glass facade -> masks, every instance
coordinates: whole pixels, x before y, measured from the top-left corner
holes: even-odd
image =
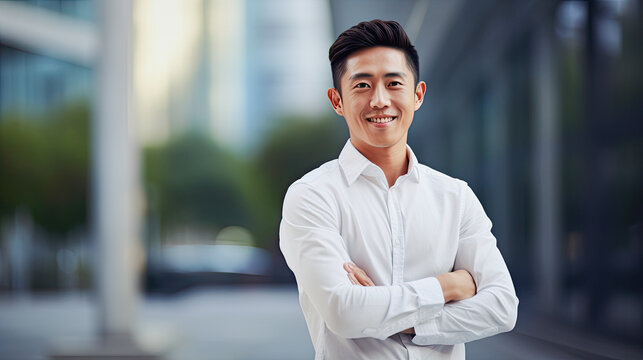
[[[26,50],[14,41],[4,41],[0,35],[0,115],[9,112],[26,114],[38,116],[46,121],[42,116],[59,107],[71,103],[89,103],[92,89],[93,72],[90,68],[72,62],[61,60]],[[29,0],[27,1],[15,1],[16,5],[28,6],[32,9],[37,9],[62,15],[71,19],[77,19],[95,23],[94,0]]]
[[[96,0],[13,0],[35,8],[39,8],[75,18],[94,22],[96,19],[96,15],[94,10],[96,5]]]
[[[19,50],[13,47],[4,46],[0,42],[0,115],[7,112],[22,113],[40,116],[54,109],[73,102],[89,102],[91,94],[93,73],[91,69],[52,58]]]
[[[421,160],[438,170],[467,181],[479,197],[494,225],[494,232],[512,274],[521,302],[521,313],[551,316],[559,321],[637,344],[643,333],[643,314],[641,230],[643,167],[640,160],[643,148],[642,110],[639,103],[642,86],[640,65],[643,46],[635,38],[641,27],[641,6],[635,1],[540,2],[536,5],[502,0],[492,13],[486,3],[463,7],[470,20],[456,20],[433,68],[423,69],[430,90],[422,109],[418,112],[409,139]]]

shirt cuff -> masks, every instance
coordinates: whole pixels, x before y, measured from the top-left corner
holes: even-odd
[[[415,335],[412,340],[413,343],[417,345],[434,345],[429,343],[431,337],[438,333],[437,323],[437,319],[432,319],[428,321],[420,324],[419,324],[414,327]]]
[[[444,305],[445,301],[441,285],[435,276],[409,282],[408,285],[412,287],[418,296],[418,306],[420,309],[427,308],[431,309],[442,308]],[[428,318],[432,318],[440,315],[437,314]]]
[[[385,339],[391,335],[405,329],[411,328],[418,324],[427,322],[441,315],[444,307],[444,298],[439,281],[435,278],[431,277],[405,283],[406,292],[401,292],[391,298],[390,309],[397,309],[399,311],[406,309],[411,315],[389,323],[384,327],[376,329],[374,328],[368,328],[363,331],[364,335],[380,339]]]
[[[429,345],[424,343],[437,333],[437,318],[442,315],[442,311],[444,307],[445,301],[441,285],[436,277],[430,277],[408,283],[416,290],[419,295],[418,299],[420,308],[427,308],[432,310],[425,312],[426,316],[420,316],[419,321],[415,324],[414,329],[416,334],[411,341],[417,345]]]

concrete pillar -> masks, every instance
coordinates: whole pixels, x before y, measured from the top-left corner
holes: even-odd
[[[160,352],[155,344],[161,343],[141,342],[141,334],[136,331],[136,310],[138,299],[138,282],[141,258],[141,200],[138,151],[132,116],[132,0],[106,0],[98,2],[99,26],[99,51],[97,55],[92,133],[92,216],[95,244],[95,285],[97,290],[98,330],[96,337],[85,342],[54,345],[50,357],[57,360],[81,359],[157,359]]]
[[[94,107],[94,122],[92,127],[93,161],[93,214],[97,260],[97,273],[96,282],[98,293],[100,335],[112,338],[129,338],[132,332],[134,315],[138,296],[136,266],[140,227],[138,163],[133,122],[131,116],[132,80],[132,2],[128,0],[99,1],[99,41],[100,47],[96,70],[96,89]]]

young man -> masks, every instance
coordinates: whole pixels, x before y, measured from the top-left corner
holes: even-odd
[[[447,176],[419,163],[407,143],[407,134],[415,112],[423,102],[427,85],[418,76],[418,55],[401,26],[395,22],[375,20],[358,24],[340,35],[330,49],[334,88],[328,90],[328,96],[336,113],[345,118],[351,136],[339,157],[312,171],[290,186],[285,198],[280,233],[280,248],[297,281],[301,304],[316,353],[316,359],[465,359],[464,343],[513,329],[516,320],[518,300],[508,271],[491,232],[491,223],[473,192],[465,182]]]

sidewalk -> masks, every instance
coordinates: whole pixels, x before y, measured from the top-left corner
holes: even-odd
[[[279,286],[254,288],[232,287],[212,288],[187,292],[172,296],[146,298],[139,307],[139,333],[144,336],[168,339],[170,351],[165,358],[169,360],[198,359],[285,359],[313,359],[314,353],[304,319],[299,307],[296,288]],[[0,298],[0,359],[47,359],[47,354],[53,345],[90,340],[95,331],[96,309],[88,295],[76,294],[72,295],[44,296],[23,299],[9,298]]]
[[[191,291],[172,296],[145,298],[139,309],[140,333],[155,339],[168,339],[164,345],[170,348],[165,358],[169,360],[189,359],[266,360],[313,359],[314,352],[298,302],[296,289],[291,286],[263,286],[259,287],[219,287]],[[52,345],[91,338],[95,331],[96,310],[88,295],[74,294],[26,298],[0,297],[0,359],[46,359]],[[514,332],[476,341],[467,345],[467,360],[578,359],[643,358],[643,353],[636,349],[624,349],[610,342],[598,343],[605,353],[615,349],[613,353],[595,355],[573,345],[579,341],[599,342],[604,340],[587,338],[582,334],[565,329],[549,327],[532,319],[526,321],[533,326],[522,326],[522,320]],[[532,333],[535,329],[546,334],[537,337]],[[556,343],[558,338],[564,343]]]

